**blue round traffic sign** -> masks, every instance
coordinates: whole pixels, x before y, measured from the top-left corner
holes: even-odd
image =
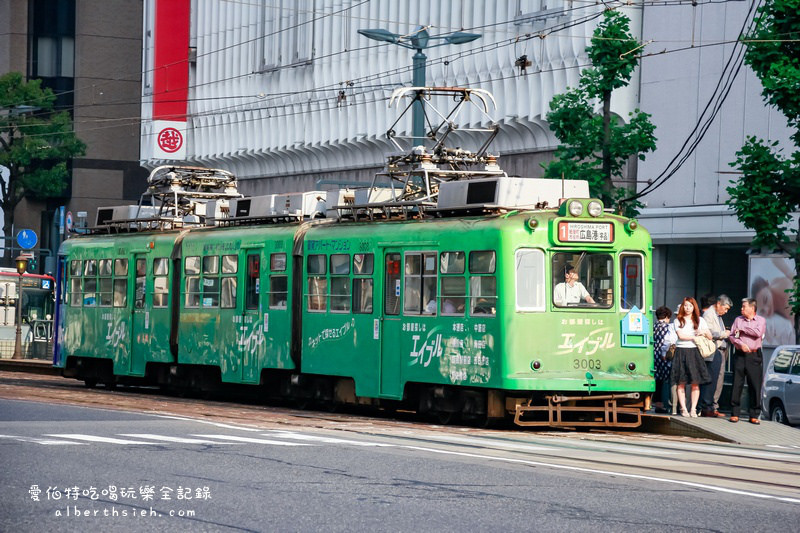
[[[35,247],[38,241],[35,231],[28,229],[23,229],[18,232],[17,237],[17,242],[20,247],[24,249],[30,249]]]

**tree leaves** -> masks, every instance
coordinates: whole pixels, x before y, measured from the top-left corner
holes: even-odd
[[[553,98],[547,118],[551,129],[561,143],[555,151],[555,159],[545,166],[545,177],[588,180],[591,195],[600,198],[607,205],[617,204],[631,192],[625,188],[617,189],[613,181],[621,181],[626,164],[631,157],[645,158],[645,153],[656,149],[655,127],[650,121],[650,115],[637,110],[629,115],[627,123],[610,115],[610,98],[613,90],[627,85],[638,62],[635,52],[639,45],[629,32],[629,20],[624,14],[614,11],[605,11],[603,20],[595,31],[587,52],[593,64],[582,72],[579,86]],[[637,201],[623,207],[628,216],[635,216],[642,204]],[[594,112],[595,101],[603,101],[605,116]]]
[[[52,113],[56,97],[50,89],[41,89],[41,80],[25,81],[20,73],[12,72],[0,77],[0,164],[9,169],[8,183],[0,186],[0,201],[5,215],[4,226],[7,236],[11,232],[15,206],[25,197],[46,198],[59,195],[65,190],[69,173],[66,162],[72,158],[85,153],[86,146],[73,133],[71,116],[66,112]]]

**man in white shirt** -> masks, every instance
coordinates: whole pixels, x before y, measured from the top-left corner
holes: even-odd
[[[565,281],[556,285],[554,289],[554,301],[557,306],[563,306],[585,302],[591,304],[596,304],[582,283],[578,281],[579,277],[573,266],[569,264],[564,267],[565,275]]]

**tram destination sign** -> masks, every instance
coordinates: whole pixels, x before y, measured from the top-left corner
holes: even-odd
[[[614,239],[614,229],[612,223],[559,221],[558,226],[558,238],[560,242],[576,242],[599,243],[613,243]]]

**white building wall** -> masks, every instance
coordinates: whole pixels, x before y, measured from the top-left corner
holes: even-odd
[[[190,67],[189,118],[187,136],[187,162],[230,169],[242,179],[283,176],[287,178],[276,188],[291,188],[291,176],[380,167],[387,151],[392,151],[385,134],[398,115],[398,109],[386,107],[393,88],[411,84],[413,50],[370,40],[356,33],[358,29],[383,28],[399,34],[411,33],[419,25],[430,25],[430,35],[460,31],[479,33],[483,36],[473,43],[428,49],[427,86],[464,86],[491,90],[499,104],[494,116],[503,127],[491,150],[502,155],[553,150],[556,142],[543,119],[553,96],[578,83],[579,67],[589,62],[584,51],[604,6],[563,0],[500,0],[492,3],[478,0],[406,1],[374,0],[273,0],[240,2],[192,0],[192,46],[196,47],[196,62]],[[638,78],[630,88],[615,95],[612,109],[625,118],[638,100]],[[163,163],[152,156],[151,143],[142,142],[142,160],[146,167]],[[142,130],[146,140],[152,133],[145,86]],[[524,53],[534,63],[523,77],[513,63]],[[641,26],[640,9],[627,9],[636,37]],[[486,119],[473,112],[462,117],[470,125],[486,125]],[[410,115],[395,129],[407,135],[411,127]],[[145,62],[153,56],[146,39]],[[345,92],[345,102],[336,102],[340,91]]]
[[[704,107],[713,93],[728,60],[752,2],[736,1],[682,6],[647,6],[644,11],[643,36],[645,40],[654,39],[656,43],[645,48],[645,54],[667,50],[668,53],[643,57],[641,65],[641,108],[652,115],[658,139],[658,149],[639,165],[639,181],[655,179],[668,165],[699,120]],[[709,239],[709,234],[716,233],[722,242],[750,242],[753,234],[738,223],[725,203],[730,198],[726,190],[737,178],[736,170],[730,164],[748,136],[752,135],[791,146],[785,118],[779,111],[765,106],[761,94],[761,84],[749,67],[743,65],[720,111],[696,149],[679,170],[662,186],[643,198],[649,208],[644,211],[642,221],[658,242],[685,242]],[[707,218],[709,209],[713,210],[714,224],[709,224]],[[706,206],[701,215],[693,216],[697,206]],[[680,230],[675,230],[675,219],[683,222]]]

